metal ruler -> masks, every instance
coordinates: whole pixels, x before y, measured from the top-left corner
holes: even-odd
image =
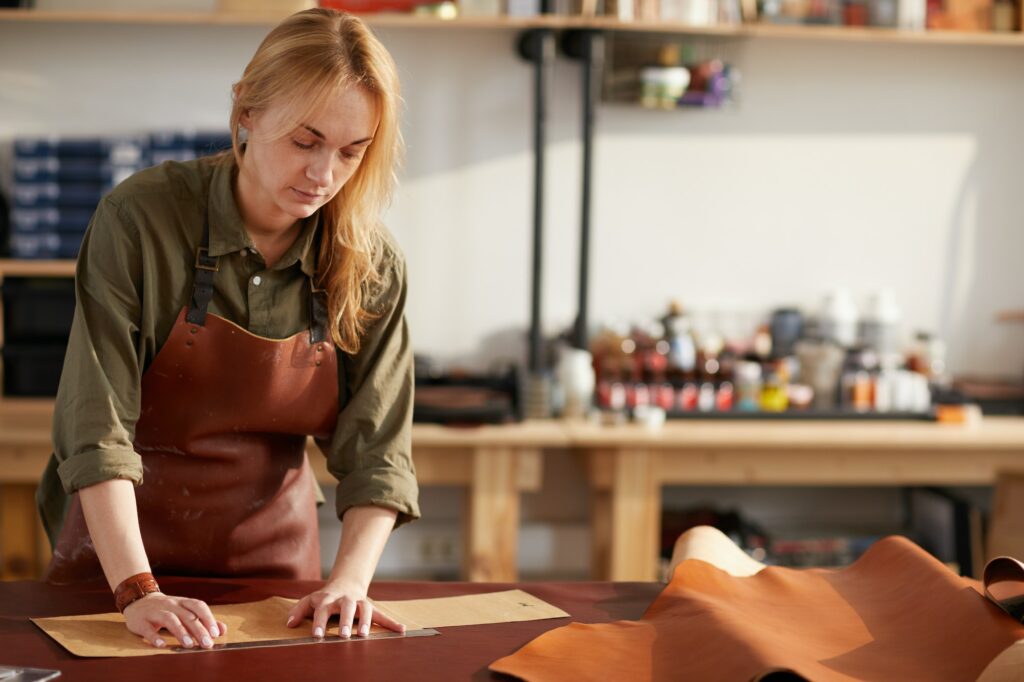
[[[169,650],[178,653],[197,653],[224,650],[262,648],[280,646],[356,642],[381,639],[395,639],[438,635],[441,633],[435,629],[424,628],[416,630],[409,630],[404,633],[390,632],[371,633],[366,636],[356,636],[344,638],[339,635],[329,635],[321,638],[313,637],[228,643],[224,644],[215,644],[212,648],[206,649],[201,647],[187,648],[180,646],[170,647]]]

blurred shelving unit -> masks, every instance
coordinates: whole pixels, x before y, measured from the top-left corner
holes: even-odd
[[[469,30],[586,29],[615,32],[789,40],[818,40],[822,41],[1024,47],[1024,33],[936,31],[911,31],[887,28],[756,24],[697,26],[677,22],[655,21],[623,21],[608,17],[592,17],[549,15],[533,17],[462,17],[450,19],[399,13],[382,13],[362,16],[371,26],[383,28],[410,28],[423,29],[452,28]],[[283,17],[277,15],[243,14],[216,12],[49,11],[25,9],[0,9],[0,23],[15,22],[27,23],[140,24],[173,25],[269,26],[277,23]]]
[[[987,421],[984,431],[925,425],[750,425],[720,424],[674,426],[656,437],[635,427],[609,431],[584,424],[567,427],[557,424],[499,427],[483,432],[417,426],[414,440],[424,451],[416,460],[423,482],[495,491],[473,497],[476,507],[465,535],[481,545],[465,572],[471,579],[512,580],[515,568],[515,522],[519,493],[537,491],[541,484],[541,449],[576,449],[583,458],[596,501],[594,563],[601,578],[648,580],[654,578],[659,517],[656,505],[663,484],[784,484],[817,485],[991,483],[998,468],[1021,469],[1024,426],[1020,421]],[[984,33],[758,24],[696,26],[676,22],[622,21],[613,18],[569,16],[439,18],[406,14],[364,15],[367,24],[380,29],[501,31],[519,32],[537,28],[558,31],[590,30],[632,38],[674,36],[723,40],[761,40],[1024,48],[1024,33]],[[29,577],[47,562],[47,545],[36,523],[32,493],[40,465],[49,454],[48,425],[53,407],[52,399],[4,399],[0,390],[0,432],[6,480],[0,480],[0,534],[8,546],[25,549],[14,562],[0,560],[0,578]],[[0,9],[0,27],[54,25],[273,26],[282,16],[195,12],[55,11]],[[0,286],[4,277],[72,277],[75,261],[0,260]],[[1024,320],[1024,312],[1007,313],[1007,321]],[[940,449],[941,467],[929,459]]]

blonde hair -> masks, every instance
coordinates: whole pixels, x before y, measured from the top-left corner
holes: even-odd
[[[380,122],[357,170],[335,197],[320,209],[321,233],[316,285],[327,291],[330,333],[337,347],[348,353],[356,353],[368,325],[380,315],[364,306],[374,287],[380,285],[384,238],[380,216],[389,203],[396,185],[395,169],[401,157],[403,145],[399,125],[400,90],[396,67],[389,53],[359,18],[330,9],[319,8],[296,12],[268,33],[236,84],[230,120],[234,157],[240,166],[245,152],[239,134],[242,113],[264,111],[273,104],[284,103],[296,115],[288,119],[296,124],[348,87],[362,87],[375,100]]]

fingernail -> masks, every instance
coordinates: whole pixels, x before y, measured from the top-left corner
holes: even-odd
[[[321,638],[324,636],[324,632],[323,628],[318,626],[314,630],[314,637]]]
[[[351,633],[350,627],[346,625],[341,630],[341,636],[346,638],[350,637]]]
[[[188,636],[185,636],[182,641],[182,644],[187,648],[191,648],[194,644],[193,640]]]
[[[295,621],[295,617],[290,615],[286,623],[286,627],[290,627]]]
[[[363,636],[367,636],[369,632],[369,627],[367,626],[362,626],[360,630],[360,634]]]
[[[213,642],[211,638],[208,636],[204,636],[202,639],[202,646],[205,648],[209,648],[213,646]]]
[[[161,639],[156,639],[153,643],[155,647],[160,648],[162,648],[166,646],[165,640]]]

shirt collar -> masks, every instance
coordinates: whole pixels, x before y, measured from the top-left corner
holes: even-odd
[[[316,271],[316,264],[317,249],[316,238],[318,233],[319,217],[319,210],[303,221],[300,233],[294,242],[273,267],[276,270],[290,267],[298,262],[303,273],[312,278]]]
[[[234,253],[255,246],[246,230],[235,200],[233,189],[234,180],[237,175],[237,164],[233,156],[228,154],[222,162],[215,165],[211,182],[207,216],[210,228],[210,242],[208,254],[213,257]],[[304,220],[299,236],[274,266],[274,270],[287,268],[298,262],[302,271],[312,278],[316,270],[316,239],[319,223],[319,211]]]

